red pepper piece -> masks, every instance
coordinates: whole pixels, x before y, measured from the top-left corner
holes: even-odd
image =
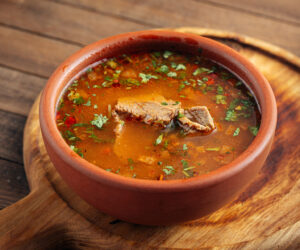
[[[71,116],[68,116],[65,121],[65,125],[68,127],[69,127],[74,124],[76,123],[76,121],[75,117]]]

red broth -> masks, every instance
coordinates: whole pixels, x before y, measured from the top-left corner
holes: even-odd
[[[209,172],[231,162],[243,152],[253,140],[258,132],[260,121],[260,112],[253,96],[242,81],[221,66],[203,57],[183,55],[175,52],[164,51],[125,55],[104,60],[88,69],[71,82],[59,101],[56,118],[57,126],[67,144],[79,155],[88,161],[110,172],[132,178],[163,180],[189,178]],[[142,121],[128,117],[123,122],[122,132],[117,136],[114,130],[117,124],[112,115],[115,106],[119,99],[128,97],[142,100],[144,96],[148,97],[162,96],[167,100],[171,100],[185,108],[196,106],[206,106],[214,120],[215,128],[211,133],[199,132],[188,134],[178,125],[175,118],[171,127],[167,130],[160,127],[146,124]]]

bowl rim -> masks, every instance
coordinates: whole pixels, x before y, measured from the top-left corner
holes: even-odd
[[[70,166],[76,170],[97,182],[123,189],[143,190],[145,192],[182,192],[188,190],[198,189],[206,186],[215,185],[240,172],[259,157],[264,150],[273,139],[277,121],[277,108],[274,94],[270,85],[262,74],[257,70],[253,64],[237,52],[226,46],[211,39],[194,34],[178,32],[167,30],[147,30],[121,34],[102,39],[87,46],[78,51],[65,60],[53,73],[42,92],[39,109],[39,117],[41,129],[44,140],[46,139],[53,151]],[[261,109],[261,122],[259,132],[247,149],[238,156],[235,160],[208,173],[187,179],[167,180],[163,181],[129,178],[109,172],[93,164],[82,158],[74,152],[64,140],[60,134],[54,118],[56,109],[57,99],[61,94],[58,90],[60,85],[65,87],[69,82],[62,83],[66,76],[78,65],[88,59],[89,56],[98,52],[108,45],[113,44],[136,37],[151,36],[162,38],[175,37],[180,38],[182,42],[192,39],[205,46],[209,45],[227,54],[243,67],[250,74],[252,74],[253,80],[257,82],[257,86],[252,87],[255,89],[261,91],[262,95],[258,102]]]

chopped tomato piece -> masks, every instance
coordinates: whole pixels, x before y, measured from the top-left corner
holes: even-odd
[[[205,83],[208,85],[210,85],[214,84],[215,81],[213,80],[215,79],[209,78],[207,82]]]
[[[68,128],[69,127],[74,124],[76,123],[76,119],[72,116],[68,116],[66,120],[65,119],[65,124]]]

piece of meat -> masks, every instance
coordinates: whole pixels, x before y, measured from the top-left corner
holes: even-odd
[[[179,113],[185,115],[182,117],[178,118],[179,125],[183,128],[186,133],[193,133],[198,131],[201,132],[208,132],[212,131],[215,127],[213,120],[206,106],[196,106],[188,109],[180,109]]]
[[[167,100],[161,96],[157,95],[151,98],[148,96],[144,96],[144,98],[120,98],[115,106],[114,111],[120,116],[128,116],[135,119],[140,120],[147,124],[152,125],[154,124],[164,128],[176,117],[181,106],[180,102],[175,102],[171,100]]]
[[[116,126],[114,129],[115,134],[118,136],[120,135],[123,129],[124,123],[125,123],[115,111],[112,111],[112,116],[117,125]]]

